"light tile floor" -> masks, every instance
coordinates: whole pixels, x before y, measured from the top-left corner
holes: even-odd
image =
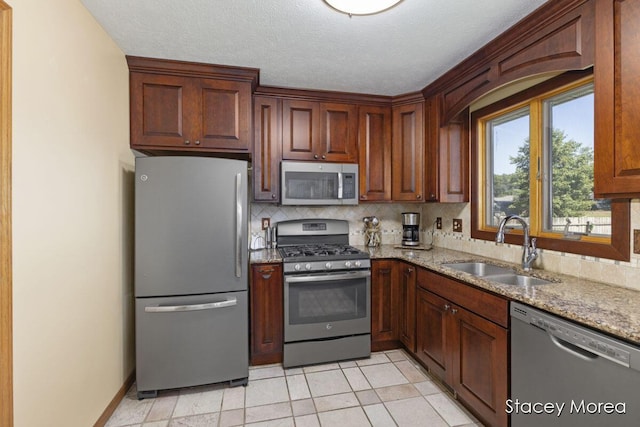
[[[137,400],[134,384],[107,423],[107,427],[133,426],[138,427],[229,427],[233,426],[292,427],[425,426],[434,427],[465,426],[482,426],[436,382],[432,381],[428,373],[402,349],[375,353],[368,359],[318,365],[301,368],[283,369],[280,364],[250,368],[248,387],[230,387],[226,384],[210,385],[170,391],[161,391],[155,399]]]

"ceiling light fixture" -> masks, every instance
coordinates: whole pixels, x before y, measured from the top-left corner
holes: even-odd
[[[349,15],[350,17],[354,15],[370,15],[379,13],[387,10],[395,6],[403,0],[369,0],[365,1],[359,0],[324,0],[329,6],[338,11]]]

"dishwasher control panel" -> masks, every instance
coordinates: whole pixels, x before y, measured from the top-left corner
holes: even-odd
[[[593,354],[607,359],[626,367],[630,367],[640,370],[640,366],[634,366],[631,356],[632,353],[637,353],[639,349],[635,349],[625,343],[615,340],[606,336],[552,315],[519,303],[511,302],[511,316],[537,327],[545,331],[554,338],[570,344]],[[634,364],[640,364],[640,360]]]

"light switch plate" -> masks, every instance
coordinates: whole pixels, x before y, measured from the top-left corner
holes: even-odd
[[[462,232],[462,219],[453,219],[453,232]]]
[[[270,218],[262,218],[262,230],[269,228],[270,224]]]

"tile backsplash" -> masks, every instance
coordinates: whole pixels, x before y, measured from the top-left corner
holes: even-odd
[[[508,244],[498,245],[493,242],[473,239],[470,232],[471,214],[470,203],[448,204],[376,204],[370,203],[353,206],[328,206],[320,207],[298,206],[282,206],[255,203],[251,204],[251,217],[250,228],[252,249],[264,246],[261,218],[270,218],[272,226],[280,221],[292,219],[317,218],[346,219],[349,223],[350,231],[350,243],[356,245],[364,245],[364,223],[362,219],[367,216],[377,216],[381,223],[382,244],[400,244],[402,237],[401,212],[421,212],[421,242],[431,242],[431,226],[437,217],[443,218],[442,230],[436,230],[433,237],[435,246],[476,254],[517,264],[521,261],[522,246]],[[632,253],[630,262],[616,261],[548,250],[540,250],[540,255],[533,268],[537,268],[629,288],[640,290],[640,255]],[[635,228],[640,230],[640,200],[631,200],[631,234]],[[462,218],[463,225],[461,233],[451,231],[453,218]]]

